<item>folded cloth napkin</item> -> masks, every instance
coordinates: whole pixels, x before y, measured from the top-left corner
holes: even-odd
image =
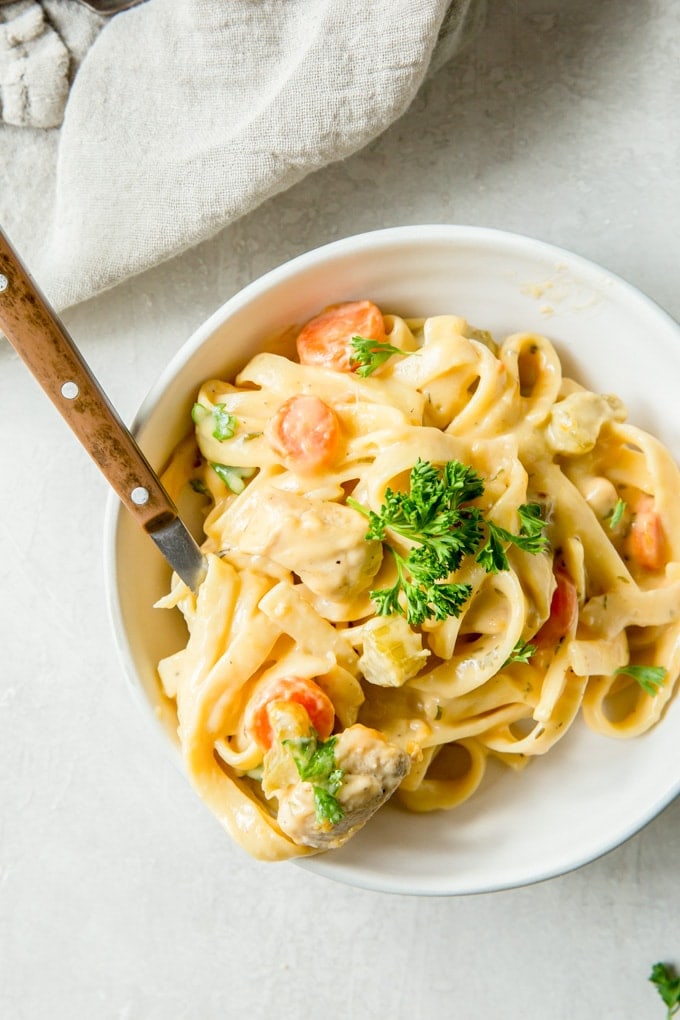
[[[428,72],[452,56],[482,17],[483,0],[186,0],[151,0],[105,21],[72,0],[18,0],[0,8],[0,171],[0,220],[56,307],[72,305],[208,238],[273,195],[288,188],[311,172],[360,149],[406,111]]]

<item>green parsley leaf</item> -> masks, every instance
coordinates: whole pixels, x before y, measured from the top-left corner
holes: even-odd
[[[211,467],[223,482],[233,493],[238,494],[244,490],[245,486],[245,481],[254,475],[256,469],[251,467],[238,467],[230,466],[214,462],[209,462]]]
[[[434,619],[442,621],[451,616],[458,617],[463,607],[468,601],[472,594],[472,586],[467,584],[451,583],[435,583],[429,591],[429,600],[428,607],[430,614]]]
[[[316,733],[313,729],[308,736],[283,740],[283,745],[289,750],[301,779],[312,783],[314,796],[316,818],[319,823],[328,822],[335,826],[344,816],[344,812],[335,795],[340,788],[344,777],[344,770],[337,767],[335,760],[335,745],[338,737],[332,736],[326,741],[319,741]]]
[[[626,502],[621,498],[619,498],[610,514],[609,521],[609,528],[613,530],[620,524],[627,506]]]
[[[674,968],[664,963],[658,963],[654,964],[649,979],[656,987],[658,992],[667,1008],[667,1020],[671,1020],[671,1018],[680,1012],[680,978]]]
[[[537,646],[528,642],[523,642],[520,638],[515,645],[510,655],[502,665],[506,666],[514,662],[521,663],[527,663],[536,652]]]
[[[370,597],[376,606],[376,614],[380,616],[399,615],[406,615],[409,622],[414,622],[421,610],[420,605],[426,606],[426,602],[417,599],[413,594],[406,613],[403,609],[399,597],[404,583],[401,576],[391,588],[378,589],[370,591]],[[423,614],[422,619],[426,618]]]
[[[619,668],[615,671],[615,675],[627,675],[633,678],[646,693],[651,696],[655,696],[658,692],[660,687],[664,684],[667,674],[667,670],[662,667],[629,664]]]
[[[335,768],[334,748],[337,738],[333,737],[324,742],[318,741],[317,735],[313,732],[307,737],[300,737],[288,739],[283,742],[293,757],[300,778],[306,781],[316,778],[327,778]]]
[[[505,542],[513,544],[519,548],[532,554],[538,554],[546,549],[547,539],[543,532],[544,523],[540,505],[535,503],[523,504],[518,507],[518,514],[520,521],[519,533],[515,535],[491,521],[487,521],[489,536],[487,544],[491,548],[483,547],[476,560],[489,572],[508,569],[508,561],[501,543]]]
[[[315,814],[318,822],[323,822],[327,821],[332,826],[337,825],[344,816],[344,812],[337,798],[322,787],[314,785],[313,788],[315,807]]]
[[[548,541],[543,534],[543,529],[545,522],[542,516],[542,507],[537,503],[529,503],[518,506],[518,514],[520,521],[519,537],[525,540],[521,548],[528,548],[527,543],[536,542],[538,546],[535,550],[529,547],[528,551],[541,552],[545,547]],[[512,540],[519,544],[517,537]]]
[[[212,408],[212,415],[214,426],[212,436],[219,441],[224,441],[234,436],[238,426],[238,422],[235,416],[228,412],[224,403],[219,403]]]
[[[352,354],[350,358],[352,366],[357,366],[356,371],[359,376],[367,377],[379,368],[391,357],[396,354],[407,355],[413,353],[398,348],[386,342],[354,335],[351,339]]]
[[[478,553],[476,560],[484,569],[488,573],[495,573],[509,569],[509,564],[502,541],[509,533],[487,521],[488,525],[488,536],[485,544]]]

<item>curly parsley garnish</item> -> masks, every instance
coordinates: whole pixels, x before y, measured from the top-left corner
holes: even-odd
[[[409,492],[397,492],[387,489],[380,512],[370,511],[349,497],[348,504],[366,516],[370,524],[365,539],[383,541],[395,560],[398,577],[393,587],[370,592],[378,615],[402,614],[415,626],[427,619],[443,620],[450,616],[458,616],[472,593],[471,585],[445,581],[459,568],[465,556],[473,556],[488,573],[509,568],[503,542],[512,543],[529,552],[536,553],[544,549],[547,541],[542,532],[544,524],[538,503],[519,506],[520,530],[516,536],[485,519],[481,510],[471,503],[484,492],[483,481],[474,469],[457,461],[448,461],[440,470],[430,462],[419,459],[410,472]],[[403,556],[386,541],[388,530],[414,543],[407,556]]]
[[[351,338],[352,352],[350,358],[352,367],[357,366],[356,371],[359,376],[367,377],[380,367],[391,357],[396,354],[407,355],[412,353],[396,347],[388,342],[381,341],[356,335]]]
[[[667,670],[662,667],[629,664],[619,668],[615,671],[615,675],[627,675],[633,678],[639,685],[645,693],[653,697],[657,694],[660,688],[664,683],[667,675]]]
[[[333,736],[325,741],[319,741],[313,729],[309,736],[283,740],[283,745],[289,750],[301,779],[311,783],[314,796],[316,820],[320,823],[329,822],[333,827],[344,817],[344,811],[335,795],[340,788],[344,775],[344,770],[336,766],[334,750],[337,738]]]
[[[667,1020],[669,1020],[680,1012],[680,978],[674,968],[664,963],[656,963],[653,967],[649,979],[656,987],[658,992],[667,1008]]]

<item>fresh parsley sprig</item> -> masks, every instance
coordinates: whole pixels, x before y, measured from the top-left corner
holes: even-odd
[[[408,492],[395,492],[388,488],[379,512],[369,510],[350,497],[347,504],[367,516],[369,524],[365,539],[385,542],[394,559],[397,570],[397,579],[393,587],[370,592],[378,615],[400,614],[416,625],[433,618],[440,620],[459,615],[472,593],[471,585],[448,582],[447,578],[460,567],[465,556],[473,556],[488,573],[509,568],[503,544],[508,541],[534,554],[544,549],[547,541],[543,534],[544,525],[539,504],[525,504],[519,507],[520,529],[516,536],[485,519],[481,510],[472,503],[484,493],[483,481],[474,469],[454,460],[447,462],[440,468],[419,458],[410,473]],[[390,531],[413,544],[407,556],[402,556],[387,540]]]
[[[626,675],[632,677],[647,694],[653,697],[658,694],[660,687],[664,684],[667,674],[665,667],[628,664],[619,668],[615,671],[615,675]]]
[[[384,541],[388,529],[419,545],[408,558],[409,567],[416,564],[421,575],[428,567],[432,575],[430,581],[441,579],[459,567],[465,555],[471,555],[476,551],[483,535],[483,516],[479,508],[467,504],[483,494],[483,484],[479,475],[471,468],[456,461],[447,462],[440,471],[430,463],[419,459],[410,472],[408,492],[396,492],[387,488],[380,512],[367,511],[350,498],[347,503],[367,515],[369,522],[369,529],[365,539]]]
[[[362,377],[367,377],[379,368],[391,357],[396,354],[407,355],[413,353],[399,348],[387,342],[355,335],[351,339],[352,352],[350,356],[352,367],[356,366],[356,373]]]
[[[488,540],[477,555],[477,560],[487,572],[494,573],[508,569],[509,564],[503,543],[510,543],[532,554],[537,554],[545,549],[547,540],[543,532],[544,522],[542,518],[540,504],[531,503],[518,506],[518,515],[520,519],[520,532],[515,535],[490,521],[485,522],[488,529]]]
[[[659,962],[653,965],[649,979],[656,987],[658,992],[667,1008],[667,1020],[669,1020],[680,1012],[680,977],[674,968],[664,963]]]
[[[343,808],[335,795],[340,788],[344,777],[344,770],[337,767],[335,760],[335,746],[337,738],[334,736],[325,741],[319,741],[313,729],[309,736],[292,738],[283,741],[283,745],[289,750],[301,779],[311,783],[314,797],[316,818],[319,823],[329,823],[335,826],[344,816]]]

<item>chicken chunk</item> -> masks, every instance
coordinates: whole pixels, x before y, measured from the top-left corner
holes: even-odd
[[[379,569],[382,558],[381,542],[365,541],[366,522],[362,515],[348,506],[330,501],[318,501],[268,485],[250,488],[233,508],[233,512],[224,533],[231,547],[247,554],[266,557],[285,569],[295,573],[313,593],[323,598],[338,602],[350,600],[366,588]]]
[[[335,745],[335,766],[343,775],[335,797],[340,809],[341,817],[333,823],[318,818],[314,784],[308,781],[298,781],[279,791],[278,823],[282,829],[295,843],[321,850],[338,848],[348,841],[392,795],[409,771],[411,762],[408,754],[389,742],[377,731],[356,723],[342,732],[337,738]]]

